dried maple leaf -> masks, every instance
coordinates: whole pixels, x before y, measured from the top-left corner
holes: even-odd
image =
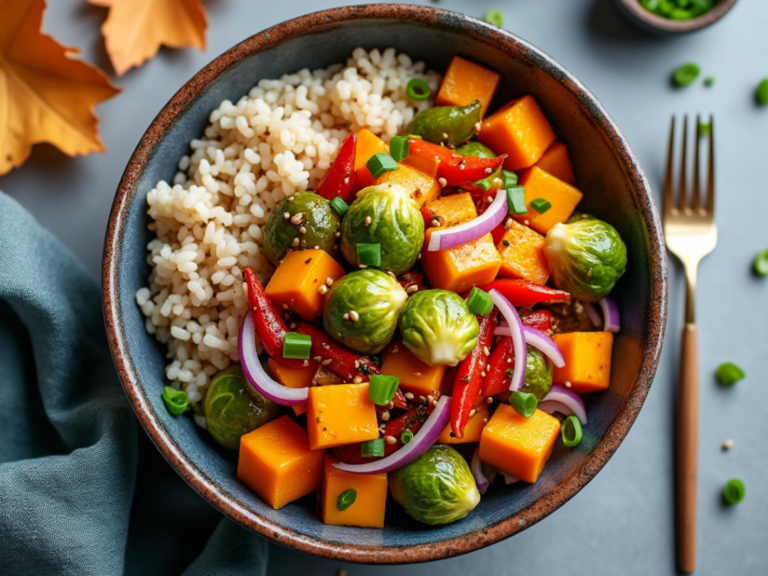
[[[45,0],[0,0],[0,123],[0,176],[23,164],[29,155],[33,144],[48,141],[70,156],[104,150],[97,131],[98,119],[92,110],[95,104],[113,96],[119,92],[101,71],[86,63],[71,57],[77,50],[63,46],[40,30],[45,4]]]
[[[197,47],[201,51],[205,50],[205,33],[207,26],[207,19],[200,0],[87,0],[92,4],[110,8],[108,16],[101,29],[105,38],[106,48],[117,75],[121,76],[132,67],[141,65],[146,60],[153,57],[162,45],[173,48]]]

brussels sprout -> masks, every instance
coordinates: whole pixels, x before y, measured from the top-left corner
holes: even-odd
[[[480,101],[476,100],[467,106],[434,106],[418,113],[413,119],[407,129],[407,134],[420,136],[425,140],[437,144],[443,142],[456,145],[467,141],[475,136],[475,127],[481,120],[481,107]]]
[[[214,439],[224,447],[235,450],[239,448],[241,436],[273,420],[278,415],[279,405],[257,393],[247,381],[240,366],[234,366],[217,374],[213,379],[207,391],[204,406],[207,428]]]
[[[594,302],[609,294],[617,281],[625,271],[627,260],[626,246],[615,228],[604,221],[588,216],[568,224],[556,224],[547,234],[545,245],[545,252],[551,272],[554,285],[558,288],[569,292],[573,298],[589,302]]]
[[[429,525],[447,524],[464,518],[480,502],[480,494],[468,465],[462,456],[452,448],[446,445],[435,445],[412,462],[389,474],[389,486],[392,496],[416,520]]]
[[[337,239],[335,235],[340,226],[340,217],[332,208],[328,200],[312,192],[300,192],[279,202],[272,212],[263,230],[263,243],[266,256],[275,267],[283,257],[288,249],[318,247],[334,256],[334,245]]]
[[[381,248],[381,269],[399,275],[412,267],[419,255],[424,239],[424,221],[417,204],[405,188],[396,184],[382,184],[366,188],[360,191],[344,217],[341,228],[341,250],[346,259],[354,266],[358,266],[356,246],[358,243],[379,244]]]
[[[327,295],[323,310],[323,320],[326,331],[333,339],[353,350],[363,354],[375,354],[381,351],[391,339],[397,326],[398,316],[407,299],[407,294],[397,281],[386,273],[373,269],[364,269],[349,273],[334,283]]]
[[[542,352],[532,347],[527,346],[526,370],[523,391],[534,394],[539,402],[548,394],[552,386],[553,380],[553,367]]]
[[[464,300],[457,294],[446,290],[433,289],[416,292],[408,301],[400,314],[399,325],[404,344],[419,359],[432,366],[440,364],[454,366],[464,359],[476,345],[479,331],[479,326],[476,316],[470,312]]]

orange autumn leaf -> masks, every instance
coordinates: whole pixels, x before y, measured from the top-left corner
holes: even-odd
[[[0,0],[0,102],[0,176],[19,166],[28,158],[33,144],[41,142],[51,143],[70,156],[104,150],[97,131],[98,119],[92,110],[95,104],[113,96],[119,92],[99,69],[72,57],[78,50],[63,46],[40,30],[45,6],[45,0]]]
[[[205,47],[205,33],[207,26],[206,14],[201,5],[202,0],[87,0],[92,4],[110,8],[108,16],[101,29],[105,38],[106,48],[117,75],[121,76],[131,68],[139,66],[145,61],[153,57],[162,45],[173,48],[185,48],[194,46],[203,51]]]

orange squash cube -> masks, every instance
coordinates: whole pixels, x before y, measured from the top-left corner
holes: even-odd
[[[436,442],[446,444],[455,444],[479,442],[484,428],[488,422],[489,414],[489,408],[487,402],[481,401],[478,406],[475,415],[471,417],[465,426],[464,430],[464,434],[462,438],[457,438],[452,436],[452,429],[450,423],[448,423]]]
[[[277,509],[319,488],[321,483],[324,451],[310,450],[306,431],[287,416],[283,416],[241,437],[237,476],[241,481],[254,491],[269,505]]]
[[[548,263],[544,251],[545,237],[525,225],[512,220],[509,227],[504,233],[497,246],[502,262],[499,272],[499,276],[525,279],[540,285],[545,285],[549,278],[550,272]]]
[[[399,378],[401,388],[418,396],[428,396],[440,390],[446,366],[442,365],[431,366],[418,359],[401,341],[388,347],[383,354],[382,373],[388,375],[395,376]]]
[[[436,106],[466,106],[477,100],[481,103],[481,118],[485,113],[492,100],[500,80],[500,74],[458,56],[454,56],[445,75],[440,89],[436,98]]]
[[[437,172],[440,161],[436,158],[430,158],[423,156],[410,154],[402,160],[402,163],[414,168],[433,179],[437,180],[438,176]]]
[[[477,212],[475,204],[470,193],[460,193],[441,197],[427,204],[425,208],[428,212],[440,221],[440,227],[452,227],[473,219],[477,217]]]
[[[501,258],[493,243],[493,238],[490,233],[469,243],[445,250],[435,251],[427,250],[432,233],[441,228],[431,228],[427,230],[421,261],[422,266],[433,287],[444,289],[460,293],[466,292],[476,285],[483,285],[492,281],[496,276],[502,263]]]
[[[584,195],[579,190],[539,168],[534,167],[518,180],[524,187],[525,201],[529,211],[524,215],[514,216],[517,220],[526,223],[532,228],[542,234],[546,234],[555,224],[564,222],[570,217]],[[531,201],[541,198],[550,202],[551,207],[542,214],[531,207]]]
[[[517,413],[509,404],[501,404],[483,430],[479,446],[479,455],[481,460],[502,470],[526,482],[535,483],[551,453],[560,431],[560,423],[558,419],[538,409],[529,419]]]
[[[355,153],[355,157],[356,189],[361,189],[375,184],[375,180],[365,164],[377,153],[389,153],[389,149],[388,145],[370,130],[366,128],[357,132],[356,137],[357,139]]]
[[[563,142],[556,142],[549,147],[541,158],[534,166],[539,168],[574,187],[576,182],[575,176],[567,147]],[[525,174],[520,174],[521,179]]]
[[[276,380],[288,388],[307,388],[314,385],[313,382],[319,363],[312,359],[308,360],[309,364],[307,368],[296,368],[288,367],[278,363],[273,359],[269,357],[268,364],[270,369]],[[297,416],[306,413],[307,408],[307,404],[298,405],[292,406],[294,412]]]
[[[539,105],[532,96],[525,96],[511,102],[484,120],[478,140],[498,154],[509,154],[503,165],[509,170],[520,170],[534,165],[555,140],[556,136]]]
[[[553,339],[563,354],[565,361],[565,367],[553,369],[553,382],[558,383],[569,382],[573,391],[579,394],[607,389],[610,385],[613,332],[573,332],[553,335]]]
[[[346,273],[343,267],[325,251],[318,249],[291,251],[286,254],[282,262],[277,268],[265,289],[265,293],[276,306],[280,309],[284,307],[295,312],[305,321],[313,321],[322,314],[325,297],[318,289],[325,284],[329,277],[335,282]]]
[[[384,523],[388,486],[387,473],[363,474],[352,473],[339,470],[332,465],[339,461],[326,454],[320,500],[322,520],[325,524],[333,525],[356,526],[366,528],[383,528]],[[338,499],[341,494],[351,489],[356,491],[356,497],[353,503],[343,511],[338,510]]]
[[[438,197],[441,189],[437,180],[410,166],[401,163],[398,170],[386,172],[378,179],[376,183],[392,183],[401,185],[410,193],[412,198],[417,202],[419,206],[431,201]]]
[[[368,383],[362,384],[342,384],[309,388],[307,419],[307,429],[309,437],[309,446],[314,450],[329,448],[341,445],[372,440],[379,437],[377,417],[374,403],[368,397]]]

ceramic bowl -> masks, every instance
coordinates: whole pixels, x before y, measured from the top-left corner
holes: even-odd
[[[652,34],[663,36],[673,36],[697,31],[707,27],[718,21],[733,8],[738,0],[722,0],[710,10],[701,16],[687,20],[679,21],[673,20],[656,15],[647,10],[636,0],[614,0],[621,12],[631,21],[641,29]]]
[[[625,138],[594,96],[580,82],[545,53],[512,34],[471,17],[431,7],[379,4],[335,9],[299,17],[254,35],[214,60],[180,89],[149,127],[128,164],[117,191],[106,234],[103,275],[103,300],[112,354],[126,392],[143,427],[172,466],[204,498],[240,524],[277,543],[307,553],[342,560],[373,563],[393,563],[435,560],[475,550],[518,533],[555,511],[589,482],[617,449],[636,418],[651,385],[661,349],[665,321],[667,290],[665,255],[658,216],[649,185]],[[417,525],[395,504],[388,508],[387,526],[382,530],[323,525],[316,512],[314,495],[274,511],[236,479],[236,455],[224,452],[187,417],[172,417],[161,400],[165,364],[164,347],[147,334],[134,295],[147,281],[146,246],[149,240],[146,194],[159,179],[172,180],[178,158],[187,153],[189,141],[202,133],[210,112],[225,98],[235,101],[262,78],[271,78],[306,67],[317,68],[344,61],[355,47],[392,47],[443,71],[456,53],[502,73],[494,106],[529,93],[537,98],[561,139],[569,145],[581,190],[585,192],[584,208],[611,222],[625,239],[629,252],[628,270],[615,291],[623,317],[622,331],[615,340],[612,382],[608,391],[585,396],[590,420],[578,449],[557,448],[539,481],[533,485],[500,486],[490,491],[466,519],[440,528]]]

